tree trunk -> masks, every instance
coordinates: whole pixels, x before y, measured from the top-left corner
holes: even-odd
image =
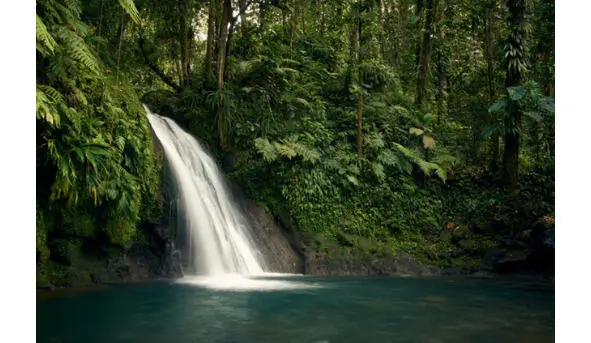
[[[359,73],[360,90],[359,91],[357,107],[357,149],[358,157],[362,157],[362,152],[363,130],[362,132],[363,116],[363,75],[361,71]]]
[[[378,38],[379,44],[380,58],[381,56],[382,61],[385,61],[385,49],[384,44],[385,46],[384,37],[384,9],[383,0],[378,0],[378,4],[379,30]]]
[[[290,19],[290,59],[293,59],[294,39],[295,40],[297,28],[297,10],[295,4],[295,0],[292,4],[292,9]]]
[[[98,38],[101,38],[102,36],[102,25],[103,7],[103,0],[101,0],[100,13],[99,12],[98,30]],[[96,49],[98,52],[98,41],[97,39]]]
[[[185,0],[178,0],[179,14],[179,35],[180,51],[181,71],[183,80],[181,84],[183,88],[187,86],[188,82],[188,63],[187,59],[188,55],[188,37],[186,25]]]
[[[419,29],[419,32],[416,44],[415,53],[415,68],[418,70],[420,64],[421,52],[421,34],[420,34],[422,26],[422,22],[421,18],[423,10],[423,0],[416,0],[415,15],[417,21],[416,24]]]
[[[434,7],[434,0],[426,0],[426,6],[425,10],[426,14],[423,36],[423,42],[420,57],[420,63],[418,73],[415,104],[421,108],[423,103],[426,92],[427,79],[429,74],[430,69],[431,41],[432,24]]]
[[[206,51],[204,63],[204,68],[203,72],[206,81],[212,79],[212,70],[213,54],[213,50],[215,31],[215,10],[216,0],[210,0],[208,18],[208,26],[206,47]]]
[[[489,103],[493,102],[495,98],[494,81],[494,50],[493,23],[494,3],[488,3],[486,9],[485,18],[485,52],[487,63],[487,77],[488,87]],[[495,174],[498,170],[499,148],[499,135],[497,131],[492,134],[491,141],[491,151],[492,157],[490,167],[491,171]],[[491,124],[496,123],[496,115],[494,112],[491,116]]]
[[[514,54],[508,54],[506,60],[506,73],[505,88],[519,86],[522,80],[522,69],[519,64],[524,62],[524,44],[523,40],[525,37],[523,25],[524,21],[525,7],[524,0],[508,0],[509,18],[510,32],[507,44],[514,52]],[[503,157],[503,179],[506,186],[510,189],[515,189],[517,185],[519,164],[519,148],[522,113],[520,108],[512,106],[509,115],[506,115],[505,127],[509,128],[506,132],[504,137],[505,145]]]
[[[155,74],[161,78],[161,80],[172,88],[177,92],[179,92],[182,90],[180,86],[174,82],[173,78],[168,75],[161,70],[158,66],[156,62],[151,60],[145,48],[145,39],[142,33],[138,41],[138,45],[141,52],[144,58],[145,62],[148,66]]]
[[[437,65],[436,72],[437,73],[436,82],[437,94],[436,92],[437,108],[437,124],[440,125],[445,115],[445,90],[447,82],[447,62],[444,57],[441,46],[437,51],[436,58],[437,58],[436,65]]]
[[[357,44],[358,38],[357,39],[358,29],[356,26],[351,26],[349,36],[350,40],[349,41],[350,45],[349,46],[349,56],[348,65],[345,77],[344,92],[348,92],[350,86],[352,81],[352,75],[354,67],[355,61],[355,57],[357,48]]]
[[[247,24],[246,13],[246,0],[239,0],[238,4],[240,13],[240,22],[241,20],[240,27],[242,36],[245,37],[247,34],[247,27],[246,22]]]
[[[439,38],[438,44],[436,50],[436,76],[435,80],[436,84],[437,118],[437,124],[440,125],[446,112],[445,103],[445,90],[447,82],[448,57],[447,55],[448,51],[445,44],[445,33],[443,24],[445,17],[445,12],[441,9],[445,6],[439,3],[436,5],[438,14],[435,28],[436,34]]]
[[[123,35],[124,31],[125,23],[125,11],[123,8],[122,11],[120,26],[118,43],[117,60],[116,80],[116,84],[118,87],[119,83],[120,65],[120,61]]]
[[[358,157],[361,158],[362,154],[362,149],[363,133],[362,129],[363,115],[363,74],[361,66],[364,56],[364,40],[362,36],[362,21],[361,16],[363,1],[361,0],[358,3],[358,16],[357,35],[359,43],[358,58],[359,89],[358,101],[357,106],[357,149]]]
[[[222,18],[220,24],[220,37],[218,43],[219,47],[217,63],[217,87],[218,91],[223,91],[224,79],[225,62],[226,50],[226,44],[228,36],[228,25],[231,19],[232,13],[231,0],[221,0],[222,6]]]

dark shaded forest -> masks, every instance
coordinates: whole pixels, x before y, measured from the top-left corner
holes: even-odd
[[[207,145],[231,180],[275,218],[296,227],[304,250],[350,256],[392,257],[403,252],[426,264],[469,272],[553,272],[554,226],[554,1],[540,0],[345,0],[118,0],[38,0],[36,12],[36,61],[37,201],[36,216],[37,284],[69,284],[91,281],[87,271],[89,258],[108,261],[146,243],[150,223],[158,222],[168,211],[162,199],[164,156],[158,151],[142,103],[177,122]]]

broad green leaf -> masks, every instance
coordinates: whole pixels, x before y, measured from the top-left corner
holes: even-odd
[[[555,103],[553,98],[547,97],[542,97],[537,105],[543,110],[551,114],[555,114]]]
[[[347,177],[348,181],[355,185],[356,186],[360,185],[358,180],[355,176],[349,175],[345,176]]]
[[[489,114],[490,113],[493,113],[506,108],[507,102],[505,99],[497,99],[492,103],[488,109]]]
[[[507,90],[509,94],[510,99],[514,101],[519,101],[523,98],[526,93],[526,89],[522,87],[508,87]]]
[[[501,129],[502,125],[499,123],[495,123],[495,124],[487,126],[480,136],[484,139],[485,139],[489,138],[493,133]]]

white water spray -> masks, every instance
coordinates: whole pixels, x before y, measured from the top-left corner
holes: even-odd
[[[264,275],[264,259],[256,249],[250,237],[250,227],[244,216],[232,202],[221,172],[212,158],[206,153],[197,140],[183,130],[172,120],[153,113],[145,106],[149,121],[164,149],[166,157],[178,186],[180,217],[188,232],[189,262],[201,276],[219,276],[231,274],[248,275]]]

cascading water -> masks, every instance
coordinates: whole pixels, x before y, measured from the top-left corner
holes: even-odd
[[[164,149],[166,157],[178,187],[179,205],[179,218],[186,228],[188,242],[189,264],[202,276],[220,276],[229,274],[252,275],[262,275],[264,270],[264,260],[261,254],[256,250],[251,238],[249,224],[241,212],[232,202],[222,174],[213,159],[206,153],[197,140],[183,130],[172,120],[153,113],[145,106],[149,121]]]

